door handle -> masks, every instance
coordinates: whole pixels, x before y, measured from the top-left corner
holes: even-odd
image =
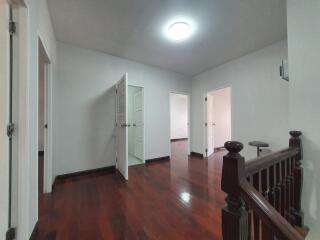
[[[124,127],[130,127],[132,125],[128,124],[122,124],[119,126]]]
[[[134,127],[136,127],[136,124],[131,125]]]

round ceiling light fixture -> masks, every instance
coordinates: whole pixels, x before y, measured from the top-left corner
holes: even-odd
[[[176,41],[180,41],[184,40],[188,38],[192,35],[192,31],[191,27],[188,23],[184,22],[174,22],[168,29],[168,34],[169,38]]]
[[[195,30],[195,23],[188,18],[184,18],[178,17],[174,19],[173,19],[165,25],[164,29],[164,33],[169,40],[177,42],[185,40],[191,37],[193,34]]]

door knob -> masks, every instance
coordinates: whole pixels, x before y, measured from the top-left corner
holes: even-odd
[[[136,126],[135,122],[132,126],[135,127],[136,127]]]

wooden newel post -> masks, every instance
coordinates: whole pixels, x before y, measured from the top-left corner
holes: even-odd
[[[300,153],[295,156],[294,175],[294,202],[293,206],[294,206],[293,212],[294,220],[294,224],[298,226],[303,227],[304,225],[304,220],[303,222],[304,215],[301,209],[301,197],[302,193],[303,173],[303,169],[301,165],[302,155],[302,145],[300,137],[302,133],[299,131],[290,131],[291,139],[290,137],[289,143],[289,147],[295,148],[296,147],[300,148]]]
[[[222,209],[222,230],[223,240],[248,240],[248,214],[245,208],[242,200],[240,196],[240,180],[245,177],[245,160],[239,153],[243,148],[243,144],[239,142],[230,141],[223,144],[229,153],[223,157],[223,164],[221,186],[222,190],[227,194],[226,201],[227,205]]]

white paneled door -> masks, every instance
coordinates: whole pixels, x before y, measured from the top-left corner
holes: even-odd
[[[126,180],[128,180],[128,126],[129,128],[128,121],[128,106],[127,102],[128,96],[128,74],[126,73],[120,80],[116,85],[116,156],[117,160],[116,167]]]
[[[144,131],[144,121],[143,115],[144,117],[143,108],[143,92],[141,88],[140,90],[134,93],[134,106],[133,110],[134,118],[134,148],[135,156],[140,159],[144,161],[144,137],[143,139]]]

